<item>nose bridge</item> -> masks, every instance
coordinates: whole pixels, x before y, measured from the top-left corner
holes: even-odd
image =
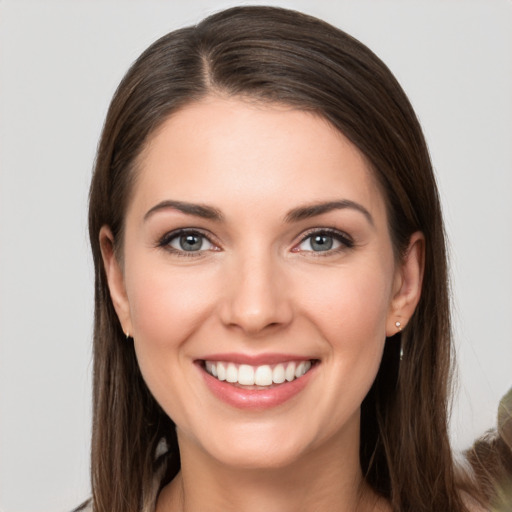
[[[292,314],[292,309],[286,295],[284,276],[277,257],[270,252],[261,249],[245,255],[236,257],[236,261],[228,273],[226,285],[227,295],[223,311],[223,320],[226,325],[237,326],[249,334],[256,334],[268,327],[274,327],[285,325],[290,321]]]

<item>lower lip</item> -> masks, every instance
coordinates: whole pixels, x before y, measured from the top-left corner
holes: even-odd
[[[290,382],[275,385],[266,389],[245,389],[217,379],[205,371],[204,367],[199,365],[200,370],[210,391],[218,398],[224,402],[234,407],[241,409],[263,410],[279,406],[291,399],[303,390],[310,380],[312,375],[316,369],[317,363],[311,369],[302,376]]]

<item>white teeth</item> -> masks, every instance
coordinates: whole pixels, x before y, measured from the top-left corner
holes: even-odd
[[[218,380],[222,381],[226,380],[226,369],[223,363],[219,362],[218,362],[216,366],[217,366],[217,376]]]
[[[297,367],[295,371],[295,377],[298,378],[305,374],[311,367],[311,361],[302,361]]]
[[[290,382],[304,375],[312,366],[311,361],[291,362],[278,364],[273,368],[269,365],[253,366],[244,364],[238,365],[234,363],[205,361],[205,368],[208,373],[220,380],[247,386],[269,386],[273,384],[281,384],[286,381]]]
[[[283,365],[282,364],[278,364],[273,370],[272,375],[272,381],[277,384],[283,383],[285,380],[285,370]]]
[[[272,384],[272,371],[269,365],[258,366],[254,375],[254,381],[256,385],[261,386],[268,386]]]
[[[239,384],[246,385],[254,385],[255,381],[254,370],[252,366],[246,365],[240,365],[238,372],[238,380]]]
[[[305,365],[304,362],[300,362],[295,371],[295,377],[298,378],[304,374],[304,369]]]
[[[285,371],[285,377],[287,381],[293,381],[295,378],[295,370],[296,366],[295,363],[288,363],[288,364]]]
[[[226,381],[232,383],[238,382],[238,371],[236,367],[233,363],[229,363],[227,367],[226,374]]]

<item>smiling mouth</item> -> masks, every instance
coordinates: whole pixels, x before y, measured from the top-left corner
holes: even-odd
[[[270,387],[299,379],[307,373],[314,365],[318,363],[318,360],[292,361],[271,365],[262,365],[254,366],[246,364],[237,364],[232,362],[216,361],[209,361],[207,360],[202,362],[204,370],[219,381],[230,383],[238,387],[243,387],[251,389],[267,389]]]

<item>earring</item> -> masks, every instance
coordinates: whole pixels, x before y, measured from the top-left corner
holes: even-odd
[[[395,325],[399,333],[402,329],[402,325],[400,321],[396,321],[395,324]],[[400,347],[400,351],[399,358],[401,362],[403,359],[403,346],[401,341]]]
[[[127,341],[130,337],[130,334],[128,330],[125,334],[126,335],[126,339]]]

